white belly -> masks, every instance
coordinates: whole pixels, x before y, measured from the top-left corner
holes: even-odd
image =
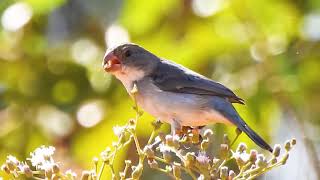
[[[218,122],[230,124],[230,122],[215,110],[208,107],[208,99],[202,97],[198,95],[167,92],[161,90],[150,82],[144,84],[141,89],[138,84],[138,95],[136,96],[138,105],[147,112],[165,122],[172,123],[173,120],[177,121],[183,126],[201,126]]]

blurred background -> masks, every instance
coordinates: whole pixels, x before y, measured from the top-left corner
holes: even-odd
[[[319,162],[320,144],[320,0],[147,0],[0,0],[0,163],[4,162],[6,155],[13,154],[21,160],[29,156],[29,152],[42,144],[56,146],[56,158],[66,169],[70,168],[78,172],[83,169],[92,167],[92,158],[96,156],[116,139],[111,127],[125,124],[130,117],[134,117],[133,104],[120,82],[103,71],[101,63],[106,48],[124,42],[130,41],[138,44],[158,55],[184,65],[228,86],[246,101],[246,106],[235,105],[243,118],[271,144],[282,143],[287,139],[294,137],[298,140],[298,144],[291,154],[287,165],[269,173],[261,179],[320,179],[320,166]],[[138,133],[141,139],[146,139],[151,131],[152,116],[145,113],[139,124]],[[229,133],[231,138],[235,136],[234,128],[221,125],[212,126],[219,142],[223,133]],[[163,177],[148,168],[143,177],[145,179],[158,179]],[[119,162],[125,158],[134,159],[136,152],[124,150],[118,158]],[[259,149],[243,134],[239,141],[246,142],[250,147]],[[169,132],[169,127],[165,126],[162,131]],[[124,164],[118,163],[117,168],[122,168]]]

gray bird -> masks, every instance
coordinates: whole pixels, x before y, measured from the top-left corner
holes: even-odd
[[[272,148],[257,134],[251,129],[239,115],[231,103],[237,103],[244,104],[244,101],[236,95],[229,89],[221,84],[213,81],[180,65],[176,64],[172,62],[158,57],[152,53],[137,45],[129,43],[120,45],[107,51],[103,61],[103,66],[104,70],[112,74],[122,82],[130,96],[133,98],[132,89],[135,85],[139,91],[135,94],[136,103],[149,113],[164,122],[170,123],[173,131],[180,130],[182,126],[188,126],[197,127],[215,123],[233,124],[248,135],[254,142],[262,148],[272,152]]]

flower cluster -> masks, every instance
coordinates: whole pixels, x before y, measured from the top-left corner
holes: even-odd
[[[201,133],[198,129],[184,127],[178,135],[168,135],[158,132],[161,126],[161,122],[157,121],[153,123],[153,130],[147,143],[142,147],[136,134],[136,128],[138,120],[142,114],[135,105],[136,118],[130,119],[126,125],[122,126],[117,126],[113,128],[114,132],[118,138],[118,141],[113,143],[111,148],[107,147],[100,155],[100,158],[93,158],[94,166],[91,170],[82,171],[81,180],[100,180],[104,170],[108,166],[112,175],[112,179],[119,180],[131,179],[135,180],[140,178],[147,162],[150,168],[165,174],[176,180],[183,179],[187,176],[197,180],[211,179],[232,180],[253,179],[267,172],[276,167],[283,165],[287,162],[289,156],[289,152],[296,143],[295,139],[286,142],[283,151],[280,145],[275,145],[273,153],[268,158],[254,149],[248,150],[246,144],[240,143],[234,152],[232,147],[241,133],[240,129],[236,129],[236,136],[234,140],[230,141],[227,135],[224,135],[222,143],[218,145],[218,152],[213,154],[210,146],[213,142],[212,138],[213,134],[212,130],[208,129]],[[31,157],[27,159],[29,163],[19,161],[10,154],[1,169],[7,173],[12,175],[16,178],[21,175],[35,179],[61,179],[74,180],[77,175],[70,170],[64,173],[61,172],[58,164],[53,159],[55,148],[42,146],[31,153]],[[125,166],[122,171],[116,172],[114,166],[114,160],[119,150],[133,143],[135,145],[139,161],[135,165],[129,160],[124,161]]]
[[[17,160],[17,158],[11,155],[7,156],[6,162],[1,166],[1,170],[2,170],[9,174],[13,175],[14,178],[18,178],[21,174],[28,178],[39,179],[60,179],[73,180],[76,178],[76,174],[70,170],[69,170],[64,173],[61,172],[58,163],[54,161],[53,157],[55,149],[54,147],[50,146],[49,147],[41,146],[29,155],[32,157],[26,159],[29,162],[24,162]]]

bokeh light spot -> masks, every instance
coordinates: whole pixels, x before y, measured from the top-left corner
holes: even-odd
[[[77,113],[77,120],[81,126],[88,128],[97,125],[103,118],[105,114],[105,107],[103,102],[98,100],[97,101],[93,101],[83,104],[79,109]]]
[[[277,55],[283,53],[285,50],[286,52],[287,46],[287,40],[283,37],[278,35],[274,35],[269,37],[267,42],[268,44],[268,49],[269,53],[273,55]]]
[[[73,82],[72,82],[68,80],[60,80],[54,85],[53,90],[53,97],[55,101],[62,104],[66,104],[72,102],[75,98],[77,94],[77,89]]]
[[[263,42],[257,42],[252,45],[251,45],[250,49],[250,53],[252,57],[254,60],[259,62],[264,60],[267,56],[268,53],[267,52],[268,50],[265,43]]]
[[[130,40],[129,34],[126,29],[119,25],[112,25],[108,27],[105,33],[105,41],[107,45],[107,47],[113,47],[120,44],[127,42],[131,41]]]
[[[22,2],[18,2],[8,7],[4,12],[2,16],[1,21],[3,28],[8,31],[16,31],[23,27],[24,25],[28,23],[32,16],[32,11],[31,7],[27,4]]]
[[[314,41],[319,41],[320,39],[320,14],[310,14],[306,16],[305,15],[302,29],[302,33],[303,37],[309,40]]]
[[[219,11],[222,7],[222,0],[193,0],[192,3],[192,8],[195,14],[201,17],[207,17],[212,15]]]
[[[73,44],[71,48],[71,52],[72,56],[76,63],[80,64],[81,65],[87,65],[91,64],[94,60],[98,58],[99,53],[99,49],[96,44],[92,41],[88,39],[80,39]]]
[[[69,115],[53,106],[49,105],[42,105],[38,110],[37,117],[37,121],[42,128],[48,135],[61,137],[66,136],[71,133],[74,127],[74,123]]]
[[[111,75],[104,72],[102,74],[101,71],[96,71],[92,73],[91,73],[89,77],[89,80],[92,87],[96,92],[100,92],[101,93],[106,91],[109,87],[111,83]]]

